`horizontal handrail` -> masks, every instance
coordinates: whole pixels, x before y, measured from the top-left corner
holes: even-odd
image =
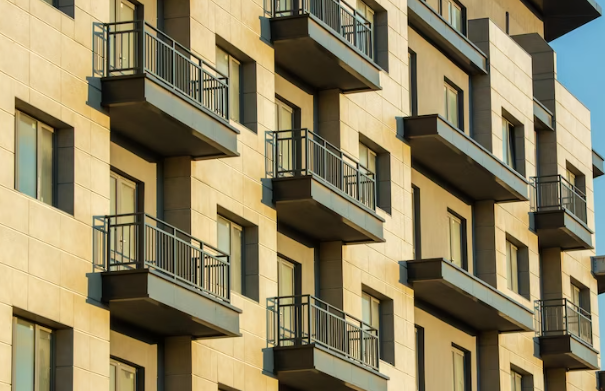
[[[311,175],[322,179],[339,190],[348,197],[360,202],[370,209],[375,210],[376,204],[376,183],[375,174],[356,160],[308,129],[295,129],[284,131],[273,131],[274,151],[274,177],[278,178],[285,177],[294,177]]]
[[[108,271],[119,271],[139,269],[152,269],[168,278],[215,297],[226,302],[230,302],[230,271],[229,256],[216,248],[207,244],[184,231],[152,216],[142,213],[129,213],[105,216],[106,232],[107,237],[106,266]]]
[[[145,21],[129,21],[109,23],[104,24],[105,36],[105,56],[106,60],[105,73],[106,77],[134,74],[146,74],[151,76],[156,80],[194,104],[210,111],[226,121],[229,119],[228,104],[229,85],[228,76],[222,73],[178,42]]]
[[[538,300],[535,305],[537,326],[536,333],[541,336],[571,335],[592,346],[592,319],[591,314],[566,298],[558,299]]]
[[[552,175],[548,176],[532,177],[530,183],[530,207],[532,212],[536,212],[558,210],[567,210],[583,222],[587,224],[587,210],[586,197],[585,193],[569,182],[567,179],[560,175]]]
[[[320,20],[368,57],[373,58],[373,27],[371,22],[350,5],[343,0],[272,0],[271,14],[273,18],[289,16],[308,14],[312,15]]]
[[[311,295],[290,296],[276,297],[268,299],[268,334],[267,339],[270,346],[297,346],[313,344],[320,345],[332,352],[345,357],[365,366],[378,370],[379,364],[379,342],[378,331],[366,323]]]

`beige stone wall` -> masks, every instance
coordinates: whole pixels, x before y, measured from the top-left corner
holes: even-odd
[[[73,330],[67,337],[74,350],[57,372],[58,389],[107,390],[109,386],[109,364],[110,346],[109,313],[99,302],[100,294],[94,287],[99,277],[93,274],[92,255],[93,217],[109,213],[109,118],[100,105],[100,82],[92,76],[93,24],[109,21],[109,4],[108,0],[76,1],[75,20],[42,1],[24,1],[2,0],[0,6],[0,242],[3,249],[0,258],[0,390],[10,390],[11,374],[12,315],[14,311],[24,311]],[[72,151],[74,171],[74,215],[68,214],[14,190],[15,118],[16,98],[73,128],[73,144],[64,146]]]
[[[444,55],[434,46],[419,35],[415,30],[409,29],[409,48],[416,53],[417,81],[417,95],[418,115],[433,114],[439,114],[445,117],[444,84],[446,79],[456,87],[462,90],[464,119],[463,117],[463,129],[465,133],[470,134],[471,113],[470,106],[470,76],[467,74]]]
[[[215,63],[215,46],[218,36],[256,62],[258,133],[238,124],[238,158],[192,162],[187,158],[165,159],[163,182],[157,176],[159,162],[150,162],[110,140],[110,123],[106,111],[100,107],[100,83],[93,62],[95,24],[110,21],[109,0],[76,0],[75,20],[39,0],[0,0],[0,249],[0,378],[0,391],[11,388],[11,317],[16,308],[73,330],[71,363],[61,368],[62,390],[108,390],[110,355],[147,367],[146,389],[153,390],[153,367],[158,348],[109,329],[109,312],[100,301],[98,269],[93,268],[93,217],[109,213],[109,175],[111,167],[145,182],[145,211],[151,214],[163,209],[165,218],[212,245],[217,243],[217,215],[224,210],[259,228],[259,301],[234,293],[231,304],[243,310],[240,319],[242,337],[203,341],[166,341],[173,353],[189,347],[194,390],[216,390],[219,384],[242,390],[278,390],[277,379],[264,371],[263,351],[266,347],[266,299],[277,295],[277,258],[279,254],[301,264],[303,294],[314,294],[319,290],[353,316],[361,317],[361,294],[365,288],[393,301],[394,364],[381,362],[381,372],[390,377],[389,390],[414,389],[414,323],[425,327],[427,356],[427,390],[451,388],[450,379],[439,375],[452,364],[448,348],[453,342],[473,353],[473,389],[477,389],[476,339],[415,307],[412,288],[400,282],[399,261],[412,258],[411,184],[422,189],[422,258],[444,256],[445,242],[443,224],[448,207],[467,219],[470,268],[489,253],[495,266],[493,276],[484,275],[493,285],[529,308],[539,296],[539,260],[536,235],[529,231],[528,203],[470,206],[412,168],[410,148],[398,138],[397,118],[409,115],[407,48],[418,54],[418,82],[419,114],[443,113],[443,78],[448,78],[464,91],[464,132],[471,134],[469,87],[476,82],[408,26],[406,0],[377,0],[388,13],[389,49],[389,72],[381,72],[382,91],[344,95],[331,90],[314,97],[275,72],[273,50],[260,26],[265,23],[262,0],[235,0],[173,1],[165,10],[165,27],[208,62]],[[271,203],[271,177],[266,171],[266,132],[275,129],[275,95],[280,96],[301,108],[301,126],[313,128],[314,116],[319,118],[319,128],[347,153],[357,157],[360,137],[371,139],[390,155],[391,183],[391,211],[376,211],[384,220],[385,243],[344,246],[334,242],[320,248],[278,232],[276,212]],[[484,123],[491,151],[501,158],[501,117],[504,109],[524,127],[526,178],[535,173],[531,79],[531,58],[503,33],[504,11],[511,11],[511,33],[542,32],[542,24],[517,0],[474,1],[467,4],[469,19],[489,17],[486,45],[492,72],[485,85],[490,101]],[[73,127],[73,151],[74,211],[73,216],[14,191],[15,117],[16,98]],[[557,172],[562,173],[568,162],[591,178],[589,112],[557,83]],[[532,332],[499,336],[499,384],[506,390],[511,363],[533,374],[536,390],[544,390],[541,361],[535,357]],[[506,289],[505,249],[506,234],[528,246],[531,281],[530,300]],[[599,345],[596,285],[590,273],[589,251],[562,254],[562,295],[569,296],[570,277],[590,287],[595,347]],[[484,206],[493,248],[483,247],[473,260],[472,214]],[[316,251],[337,264],[343,286],[316,287]],[[568,389],[591,390],[595,385],[592,371],[567,374]],[[145,1],[145,19],[156,26],[158,13],[154,1]],[[594,228],[592,180],[587,180],[590,227]],[[164,182],[165,205],[158,205],[157,186]]]
[[[478,363],[476,338],[418,308],[414,308],[414,313],[415,321],[417,325],[424,328],[424,335],[425,345],[424,349],[425,357],[425,390],[438,390],[451,391],[453,388],[452,381],[453,375],[452,346],[454,345],[465,350],[470,353],[471,359],[471,390],[477,390],[477,367]]]

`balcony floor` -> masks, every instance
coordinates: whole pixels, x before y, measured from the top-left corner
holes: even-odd
[[[568,370],[594,370],[599,369],[598,360],[598,352],[584,343],[569,335],[563,335],[559,336],[543,336],[539,338],[540,344],[540,355],[545,368],[564,368]]]
[[[168,279],[160,273],[146,269],[122,271],[102,272],[102,301],[109,304],[111,317],[119,320],[160,336],[180,336],[189,335],[195,338],[228,337],[241,336],[239,329],[239,318],[240,310],[211,296],[189,288],[183,284]]]
[[[273,198],[276,205],[278,221],[309,237],[322,241],[341,241],[348,243],[383,242],[383,226],[384,220],[373,211],[336,190],[323,182],[310,176],[273,179]]]
[[[321,90],[337,88],[344,92],[367,91],[380,90],[380,68],[369,58],[365,56],[329,27],[312,15],[278,17],[271,19],[271,33],[275,51],[275,60],[277,65],[295,77],[314,88]]]
[[[592,236],[593,232],[583,223],[573,216],[566,210],[556,210],[558,211],[540,212],[534,213],[534,222],[539,241],[539,246],[542,248],[558,247],[566,251],[592,249]]]
[[[312,344],[303,346],[287,347],[273,347],[273,356],[274,370],[280,383],[302,391],[330,390],[337,391],[387,391],[388,377],[374,370],[333,354],[328,350]]]
[[[182,156],[190,156],[195,159],[206,159],[220,157],[237,156],[237,136],[239,132],[225,120],[207,109],[192,104],[183,96],[170,90],[153,76],[145,74],[106,77],[102,79],[102,104],[109,108],[112,131],[146,148],[161,157]]]

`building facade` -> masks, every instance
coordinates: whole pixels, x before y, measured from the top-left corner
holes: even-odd
[[[590,391],[600,386],[598,294],[605,291],[605,259],[594,256],[594,179],[604,173],[603,160],[591,147],[590,112],[557,81],[556,56],[549,42],[600,16],[602,10],[593,0],[81,0],[0,0],[0,391],[158,391],[247,390]]]

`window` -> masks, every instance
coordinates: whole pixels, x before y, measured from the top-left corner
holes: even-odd
[[[569,183],[570,184],[575,187],[576,185],[576,176],[571,170],[567,169],[566,168],[565,177],[565,178]]]
[[[468,353],[452,345],[453,372],[453,391],[467,391],[468,378],[469,378],[468,370],[467,357]]]
[[[243,246],[244,242],[243,233],[243,228],[229,220],[222,217],[223,216],[218,216],[217,221],[218,249],[223,252],[229,255],[231,282],[231,289],[236,292],[242,294],[244,291],[243,266]]]
[[[361,142],[359,144],[359,150],[360,158],[359,162],[362,167],[361,172],[367,176],[361,176],[359,185],[360,201],[367,205],[374,205],[374,189],[373,185],[377,185],[377,154],[371,149]],[[372,183],[371,178],[375,181]]]
[[[412,185],[412,237],[413,255],[413,259],[421,259],[421,229],[420,206],[420,189]]]
[[[454,264],[461,268],[464,267],[463,262],[464,235],[463,230],[463,220],[460,218],[448,212],[448,219],[449,253],[449,260]]]
[[[17,190],[53,206],[55,187],[54,181],[55,141],[53,128],[17,110],[16,117],[16,137],[15,186]]]
[[[367,172],[375,174],[376,170],[377,154],[371,149],[364,144],[360,142],[359,145],[360,164],[365,168]]]
[[[415,328],[415,336],[416,358],[416,391],[425,391],[425,379],[424,356],[424,328],[416,325]]]
[[[289,130],[293,129],[294,125],[294,109],[286,103],[276,98],[276,125],[278,131]]]
[[[503,153],[503,160],[505,164],[514,169],[516,169],[515,138],[515,129],[514,125],[504,118],[502,120],[502,131]]]
[[[380,324],[380,301],[374,297],[364,292],[362,294],[362,321],[364,322],[374,329],[379,330]]]
[[[511,379],[511,391],[522,391],[522,384],[523,376],[519,373],[513,370],[512,369],[510,373]]]
[[[571,284],[571,302],[578,307],[583,308],[584,308],[583,303],[582,290],[583,289],[572,283]]]
[[[451,123],[454,127],[460,128],[459,114],[459,103],[458,90],[450,84],[446,82],[444,86],[444,98],[445,106],[444,104],[445,116],[446,120]]]
[[[110,260],[116,263],[127,263],[136,260],[136,232],[133,227],[137,210],[137,187],[136,183],[116,173],[110,172],[110,215],[124,215],[112,221],[113,224],[121,224],[123,228],[114,228],[111,233],[110,254]]]
[[[509,240],[506,243],[507,267],[507,273],[508,289],[509,289],[519,294],[519,265],[518,248],[513,244]]]
[[[444,16],[450,25],[460,33],[464,34],[464,25],[463,8],[459,4],[452,0],[444,0],[445,6],[442,2],[442,16]],[[447,14],[443,15],[444,12],[447,12]]]
[[[52,389],[53,361],[53,332],[49,329],[20,318],[13,317],[13,372],[12,376],[13,390],[24,391],[49,391]]]
[[[408,54],[409,92],[409,115],[417,115],[417,54],[409,50]]]
[[[217,70],[229,78],[229,113],[230,119],[241,123],[241,66],[240,62],[218,47],[216,47],[216,58]]]
[[[367,4],[360,0],[357,0],[357,13],[366,20],[369,24],[365,23],[363,24],[369,29],[360,28],[356,29],[358,35],[357,40],[360,50],[371,57],[373,57],[373,46],[374,38],[373,34],[374,28],[374,11]],[[370,34],[368,37],[368,29],[370,30]]]
[[[137,388],[137,369],[133,367],[118,361],[111,359],[110,362],[110,391],[135,391]]]

